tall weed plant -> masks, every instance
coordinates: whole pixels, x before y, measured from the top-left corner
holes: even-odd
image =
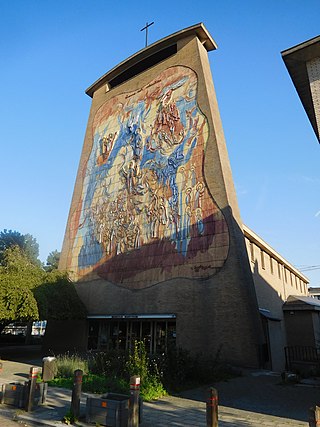
[[[58,355],[56,358],[56,367],[57,377],[68,378],[73,377],[75,370],[82,370],[85,375],[89,372],[88,365],[88,361],[80,356],[75,354],[67,354],[62,355]]]
[[[140,391],[143,399],[148,401],[156,399],[161,397],[167,394],[162,382],[160,374],[157,368],[152,361],[148,355],[146,351],[145,345],[143,341],[135,341],[132,352],[129,356],[126,366],[129,376],[139,376],[141,381],[141,386]]]

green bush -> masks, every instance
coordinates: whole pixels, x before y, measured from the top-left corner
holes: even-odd
[[[232,369],[220,360],[220,351],[217,352],[214,358],[209,358],[199,354],[193,356],[186,350],[172,346],[168,348],[167,353],[158,354],[154,355],[150,358],[151,364],[159,373],[164,388],[170,392],[174,392],[202,385],[207,385],[218,381],[225,380],[235,375]]]
[[[119,350],[110,350],[112,351],[89,353],[88,356],[88,367],[90,372],[94,374],[101,375],[109,376],[124,377],[125,373],[125,366],[128,359],[128,354],[123,351]]]

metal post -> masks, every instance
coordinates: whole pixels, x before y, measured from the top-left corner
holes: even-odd
[[[129,409],[129,424],[127,424],[131,427],[138,427],[139,425],[139,405],[140,383],[140,377],[138,376],[132,376],[130,379],[130,388]]]
[[[72,392],[71,411],[72,415],[76,418],[78,419],[80,416],[80,401],[81,397],[82,383],[83,371],[81,370],[75,370],[74,373],[74,379]]]
[[[206,415],[207,427],[218,427],[218,393],[216,389],[212,388],[209,389],[208,398],[206,404]]]
[[[26,406],[26,410],[27,412],[32,411],[33,406],[34,402],[34,397],[38,373],[40,372],[40,368],[36,367],[30,367],[29,378],[27,390]]]

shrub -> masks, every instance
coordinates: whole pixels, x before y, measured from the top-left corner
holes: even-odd
[[[90,372],[94,374],[101,375],[117,377],[124,377],[125,373],[125,367],[128,357],[128,356],[124,351],[118,350],[110,350],[112,351],[90,353],[88,356],[88,367]]]
[[[82,388],[84,392],[101,393],[111,392],[128,394],[129,390],[129,377],[135,375],[140,376],[141,382],[141,397],[147,401],[159,398],[167,394],[167,390],[175,391],[210,383],[230,377],[231,372],[220,360],[220,352],[217,352],[216,357],[212,359],[205,359],[202,355],[192,356],[188,351],[173,347],[169,348],[167,354],[148,355],[143,342],[136,341],[133,346],[132,352],[116,351],[89,353],[86,360],[78,355],[65,355],[57,357],[58,378],[50,382],[50,384],[62,387],[72,388],[74,370],[81,369],[84,373]]]

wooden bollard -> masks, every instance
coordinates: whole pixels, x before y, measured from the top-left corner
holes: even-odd
[[[316,406],[315,408],[310,408],[309,413],[309,427],[319,427],[320,425],[320,407]]]
[[[140,384],[140,377],[138,376],[133,376],[131,377],[130,378],[130,388],[129,409],[129,421],[128,425],[131,427],[138,427],[139,425],[139,406]]]
[[[209,390],[208,397],[206,403],[206,417],[207,427],[218,427],[218,394],[216,389],[214,388],[210,388]]]
[[[40,371],[40,368],[36,367],[30,367],[29,375],[29,379],[27,389],[27,394],[25,410],[28,412],[32,410],[34,402],[35,389],[36,387],[37,377]]]
[[[1,399],[0,403],[3,404],[4,404],[5,394],[5,384],[2,384],[1,389]]]
[[[81,370],[75,370],[74,373],[74,379],[72,393],[71,408],[71,412],[74,417],[78,419],[80,416],[80,401],[81,397],[82,385],[83,371]]]

